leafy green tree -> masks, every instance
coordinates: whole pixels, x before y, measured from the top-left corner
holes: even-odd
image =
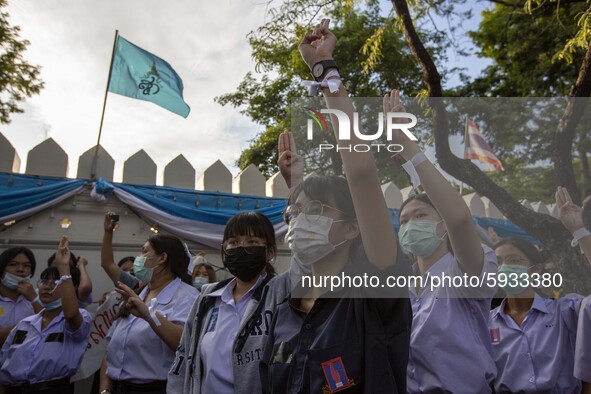
[[[433,131],[438,162],[446,172],[471,186],[479,195],[488,197],[507,218],[527,231],[541,241],[552,257],[561,267],[567,267],[569,286],[576,291],[584,293],[588,292],[588,281],[579,279],[589,277],[589,266],[570,245],[570,234],[557,219],[546,215],[537,214],[525,208],[504,189],[497,184],[470,161],[458,158],[450,151],[449,140],[450,125],[447,110],[441,101],[433,100],[431,104],[431,112],[434,126]],[[552,159],[555,166],[555,184],[567,187],[571,195],[578,198],[572,156],[572,146],[576,130],[579,125],[591,91],[591,44],[586,49],[584,57],[579,67],[576,79],[569,90],[569,97],[560,121],[554,131],[553,140],[555,146]],[[439,72],[432,57],[417,33],[414,20],[406,0],[392,0],[396,12],[402,20],[402,28],[409,44],[417,60],[425,71],[423,77],[427,85],[427,89],[429,97],[442,97],[444,93]],[[558,2],[549,1],[555,6],[559,6]],[[531,5],[533,1],[529,1],[525,3]]]
[[[18,104],[26,98],[39,93],[43,86],[43,82],[39,79],[40,67],[28,64],[23,58],[23,54],[29,44],[27,40],[21,39],[19,35],[20,29],[18,26],[11,26],[8,20],[9,14],[5,12],[0,11],[0,118],[0,122],[5,124],[10,122],[10,115],[13,113],[22,113],[23,111]],[[7,0],[0,0],[0,10],[6,10]]]
[[[249,72],[238,87],[236,92],[217,97],[216,101],[223,105],[231,105],[242,108],[242,112],[258,123],[265,125],[265,129],[258,134],[236,162],[239,167],[244,168],[251,163],[255,164],[264,175],[269,176],[277,172],[277,160],[276,143],[279,133],[285,129],[290,129],[292,115],[290,105],[294,100],[307,96],[300,80],[311,79],[310,72],[301,59],[298,49],[299,42],[305,31],[309,30],[309,24],[316,10],[310,0],[290,2],[291,11],[283,14],[275,14],[276,18],[248,37],[258,69],[264,73],[262,77],[256,78]],[[356,97],[379,97],[394,86],[400,89],[407,95],[417,95],[425,86],[421,82],[421,71],[399,32],[394,28],[392,16],[383,16],[378,1],[372,0],[359,6],[346,1],[332,1],[324,10],[331,18],[332,29],[339,38],[335,59],[340,67],[339,71],[349,91]],[[324,174],[341,174],[340,156],[334,152],[329,155],[319,154],[316,141],[312,143],[299,137],[296,142],[306,161],[306,170]],[[444,53],[441,35],[437,33],[424,33],[424,39],[430,43],[435,57],[439,59]],[[378,156],[379,165],[387,166],[391,155],[386,152]],[[322,136],[322,142],[335,144],[334,137],[329,134]],[[297,17],[294,15],[299,5],[303,7]],[[391,178],[390,173],[384,172],[384,181]],[[289,26],[287,30],[280,27]]]

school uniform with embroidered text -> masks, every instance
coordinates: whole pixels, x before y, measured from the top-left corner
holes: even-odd
[[[235,394],[248,394],[260,392],[259,364],[276,305],[289,293],[289,276],[285,273],[271,278],[268,273],[265,278],[260,278],[251,290],[252,294],[245,296],[235,305],[229,305],[233,287],[228,284],[233,280],[226,280],[219,283],[204,285],[200,296],[193,306],[176,353],[176,357],[168,376],[167,394],[197,394],[222,393],[230,390]],[[219,369],[222,365],[231,370],[220,373]],[[225,308],[219,309],[223,302],[222,297],[226,300]],[[227,333],[231,331],[239,334],[232,337]],[[235,327],[237,317],[240,321],[239,326]],[[233,326],[223,328],[226,324]]]
[[[75,332],[69,328],[62,312],[51,321],[48,326],[42,329],[42,322],[43,312],[28,317],[19,322],[9,335],[0,352],[0,382],[8,385],[26,382],[33,384],[73,376],[78,369],[87,346],[92,322],[92,318],[87,311],[80,309],[82,320],[81,326]]]
[[[495,386],[496,393],[579,393],[581,389],[581,382],[573,376],[575,342],[579,309],[583,296],[571,294],[556,300],[545,299],[535,294],[532,306],[520,326],[504,311],[506,299],[490,313],[491,318],[489,324],[494,359],[498,370]]]

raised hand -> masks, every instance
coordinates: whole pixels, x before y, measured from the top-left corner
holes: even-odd
[[[558,209],[559,218],[563,225],[572,233],[583,227],[582,212],[582,208],[573,203],[571,197],[566,188],[562,187],[558,187],[555,195],[556,205]]]
[[[69,270],[71,255],[69,248],[69,241],[67,236],[62,236],[55,256],[55,266],[57,267],[61,274],[63,274],[62,270],[66,269],[69,274]]]
[[[299,46],[299,49],[302,56],[307,65],[311,68],[318,62],[324,60],[329,60],[333,59],[333,54],[337,40],[336,36],[328,30],[330,19],[323,19],[320,24],[316,25],[315,29],[310,33],[306,34]]]
[[[109,233],[113,233],[115,226],[115,222],[112,221],[111,215],[115,213],[113,212],[108,212],[105,214],[104,221],[104,231]]]
[[[126,303],[126,307],[133,315],[146,320],[150,318],[149,308],[133,290],[124,284],[118,281],[115,291],[122,295]]]
[[[292,133],[286,130],[279,135],[278,152],[278,165],[282,176],[290,189],[300,184],[303,179],[304,163],[303,158],[297,154],[294,138]]]
[[[383,98],[384,128],[386,130],[387,113],[398,112],[405,112],[405,109],[400,100],[400,91],[395,89],[389,94],[385,94]],[[411,141],[404,133],[399,130],[394,130],[392,137],[392,143],[400,144],[404,143],[408,143]],[[408,123],[408,118],[394,118],[392,123],[403,124]]]
[[[77,258],[77,266],[80,270],[81,265],[83,267],[86,267],[88,265],[88,261],[85,257],[79,256]]]
[[[37,296],[35,289],[31,283],[26,281],[22,281],[18,283],[17,291],[18,293],[23,295],[28,301],[32,302]]]

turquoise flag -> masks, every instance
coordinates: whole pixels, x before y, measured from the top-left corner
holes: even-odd
[[[152,102],[181,116],[187,118],[191,108],[183,101],[183,84],[181,79],[168,62],[133,44],[122,37],[118,35],[113,61],[108,90],[121,95]]]

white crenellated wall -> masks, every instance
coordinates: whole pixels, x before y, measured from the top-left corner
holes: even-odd
[[[165,166],[163,173],[163,186],[216,192],[244,194],[256,196],[286,198],[290,195],[285,182],[280,174],[276,173],[267,180],[254,165],[250,165],[234,178],[230,171],[220,160],[216,161],[201,174],[196,182],[196,170],[186,158],[181,154]],[[42,176],[67,177],[68,165],[68,155],[53,139],[49,138],[36,146],[28,152],[25,174]],[[122,183],[153,185],[157,184],[157,166],[153,159],[142,149],[124,161]],[[474,216],[504,219],[503,214],[485,197],[481,197],[475,193],[462,196]],[[20,173],[20,158],[11,143],[0,132],[0,172]],[[413,187],[398,188],[392,181],[381,185],[388,208],[397,209],[409,197]],[[115,162],[107,150],[99,146],[95,177],[101,177],[108,181],[113,181]],[[79,157],[77,178],[91,178],[92,161],[97,147],[91,147]],[[547,206],[542,202],[529,203],[525,200],[521,203],[528,208],[540,213],[556,215],[554,205]],[[315,176],[314,171],[306,176]]]

